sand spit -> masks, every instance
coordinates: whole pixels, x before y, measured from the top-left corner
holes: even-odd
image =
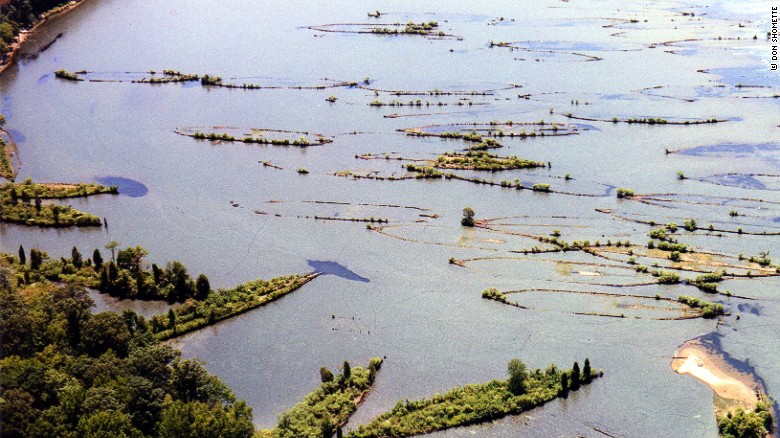
[[[712,389],[716,396],[724,400],[715,403],[716,415],[725,415],[725,411],[734,409],[741,406],[746,410],[753,410],[758,402],[765,399],[765,393],[760,383],[752,376],[734,369],[723,356],[713,349],[705,345],[697,339],[686,342],[677,349],[671,364],[672,369],[679,374],[688,374],[704,383]]]

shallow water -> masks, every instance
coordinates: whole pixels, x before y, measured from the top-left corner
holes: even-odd
[[[191,274],[206,273],[214,287],[228,287],[255,278],[323,270],[326,274],[278,302],[176,340],[186,357],[199,357],[253,407],[256,425],[266,428],[319,383],[318,367],[366,363],[371,356],[387,356],[375,389],[349,424],[363,424],[401,399],[425,397],[458,385],[504,377],[507,360],[520,356],[531,369],[589,359],[606,377],[567,398],[494,424],[439,433],[435,436],[599,436],[595,428],[615,436],[717,436],[710,390],[690,377],[676,375],[668,366],[675,348],[686,340],[710,332],[721,333],[720,347],[736,360],[748,362],[773,396],[780,394],[777,278],[727,280],[722,288],[760,301],[706,296],[690,285],[610,287],[653,278],[608,266],[598,278],[576,274],[594,269],[576,263],[608,263],[582,253],[561,253],[451,265],[448,258],[523,257],[515,252],[546,245],[526,236],[548,236],[557,228],[563,240],[624,240],[644,245],[651,227],[632,219],[682,223],[688,217],[735,233],[677,232],[681,242],[730,255],[780,254],[777,236],[735,234],[739,226],[747,232],[778,231],[777,192],[740,180],[709,182],[710,176],[724,174],[777,174],[777,99],[741,97],[777,94],[778,75],[767,70],[768,43],[762,39],[768,12],[751,7],[737,28],[732,4],[585,2],[398,2],[391,4],[347,2],[336,8],[324,3],[150,1],[90,1],[41,30],[26,50],[33,53],[62,33],[56,45],[0,75],[1,106],[19,146],[19,180],[88,182],[110,174],[124,195],[68,200],[75,207],[108,219],[109,229],[45,230],[0,224],[0,246],[6,251],[36,246],[56,256],[67,256],[74,244],[87,251],[111,241],[148,248],[150,262],[183,261]],[[360,181],[332,175],[341,170],[403,176],[405,161],[354,159],[366,153],[428,159],[470,146],[464,141],[409,136],[397,131],[408,127],[501,121],[571,123],[564,114],[594,118],[730,119],[714,125],[655,126],[589,121],[572,136],[502,139],[496,153],[552,163],[547,169],[460,173],[483,179],[549,183],[556,193],[540,193],[452,180]],[[741,319],[668,321],[580,316],[568,313],[583,302],[574,294],[534,297],[536,310],[524,311],[480,298],[488,286],[504,290],[551,288],[625,293],[673,298],[682,293],[721,302]],[[203,87],[196,83],[66,82],[50,76],[58,68],[99,72],[106,78],[127,78],[128,73],[167,69],[220,75],[230,81],[295,87],[351,80],[377,90],[428,91],[423,96],[396,96],[359,87],[249,90]],[[333,143],[308,148],[200,141],[174,133],[191,126],[227,126],[308,132],[335,138]],[[435,21],[462,40],[320,32],[306,27],[332,23],[372,23],[365,13],[380,9],[388,22]],[[472,206],[478,219],[503,218],[493,231],[463,229],[459,225],[463,207]],[[368,230],[365,223],[318,220],[313,216],[389,219],[388,235]],[[640,193],[673,194],[648,203],[614,198],[614,187],[629,187]],[[422,107],[370,107],[371,100],[424,100]],[[435,91],[499,90],[488,96],[435,95]],[[659,42],[698,38],[677,55]],[[489,46],[489,42],[526,42],[534,52]],[[572,49],[604,59],[586,62]],[[735,88],[740,83],[771,88]],[[581,304],[602,309],[606,302]],[[560,299],[565,311],[552,311]]]

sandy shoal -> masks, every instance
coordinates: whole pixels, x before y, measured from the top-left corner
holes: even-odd
[[[738,402],[748,408],[753,408],[758,400],[756,393],[756,384],[751,377],[734,369],[728,364],[716,353],[708,349],[697,342],[689,342],[684,344],[675,352],[675,358],[672,362],[671,366],[674,371],[681,374],[689,374],[707,385],[720,397]]]

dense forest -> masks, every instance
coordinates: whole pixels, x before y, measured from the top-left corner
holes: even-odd
[[[39,283],[23,287],[17,285],[14,267],[4,261],[0,265],[0,396],[0,433],[5,437],[142,437],[165,436],[216,437],[249,437],[253,435],[252,410],[244,402],[236,401],[230,389],[216,377],[209,374],[199,360],[181,360],[179,352],[155,339],[141,318],[128,311],[122,315],[111,312],[91,314],[92,301],[83,287],[69,284]]]
[[[21,29],[28,29],[38,21],[43,13],[60,6],[68,4],[69,0],[0,0],[0,51],[3,58]]]

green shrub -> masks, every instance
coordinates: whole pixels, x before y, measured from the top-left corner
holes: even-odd
[[[660,284],[675,284],[680,282],[680,276],[674,272],[668,271],[652,271],[652,275],[657,278],[657,282]]]
[[[656,248],[663,251],[674,252],[685,253],[689,252],[688,247],[684,244],[672,243],[664,241],[660,241],[656,246]]]
[[[694,297],[683,295],[679,295],[678,301],[693,308],[700,308],[702,311],[702,316],[705,318],[713,318],[724,313],[724,309],[723,305],[709,302],[705,300]]]
[[[21,183],[7,183],[0,186],[0,216],[4,222],[16,223],[44,227],[97,226],[103,225],[100,218],[77,210],[70,206],[52,203],[44,204],[40,200],[47,199],[57,199],[83,197],[104,193],[114,194],[118,193],[117,187],[83,183],[50,185],[33,183],[29,178]]]
[[[77,74],[69,72],[63,69],[59,69],[54,72],[55,73],[55,77],[66,80],[73,81],[83,81],[83,79],[79,78]]]
[[[666,229],[664,228],[660,228],[652,230],[648,233],[651,238],[655,239],[662,240],[662,241],[667,240],[667,236]]]
[[[456,427],[487,422],[509,415],[518,414],[543,404],[567,392],[571,370],[559,370],[554,366],[548,367],[545,372],[538,370],[529,373],[521,361],[513,358],[508,367],[510,377],[507,381],[493,380],[483,384],[473,384],[455,388],[443,394],[437,394],[430,398],[415,401],[401,400],[389,411],[379,416],[368,424],[358,427],[346,436],[354,438],[405,437],[424,434]],[[599,375],[590,369],[590,374],[577,379],[578,384],[586,384]],[[511,384],[515,391],[510,390]]]
[[[330,437],[335,430],[335,426],[345,423],[357,409],[358,405],[355,400],[363,400],[370,390],[377,372],[381,367],[383,360],[375,357],[371,359],[367,368],[357,367],[349,367],[345,360],[345,372],[335,377],[327,368],[320,368],[320,374],[322,383],[320,387],[307,395],[302,401],[280,415],[279,423],[276,428],[259,432],[260,436],[278,438],[317,437],[323,436]]]
[[[635,196],[635,194],[634,190],[629,189],[620,187],[621,188],[617,188],[616,194],[617,198],[630,198],[634,196]]]
[[[721,435],[725,438],[763,438],[767,436],[772,429],[773,419],[769,408],[764,402],[758,402],[755,409],[751,412],[745,411],[742,407],[738,407],[733,413],[729,412],[727,415],[718,417],[718,428]]]
[[[475,222],[474,217],[475,215],[474,210],[469,207],[465,207],[463,211],[461,222],[461,226],[471,227],[475,226]]]
[[[508,302],[505,294],[501,292],[495,288],[490,288],[485,290],[482,294],[482,298],[496,301],[507,304]]]
[[[222,85],[222,78],[218,76],[213,76],[206,74],[201,77],[201,85],[206,86],[217,86]]]

